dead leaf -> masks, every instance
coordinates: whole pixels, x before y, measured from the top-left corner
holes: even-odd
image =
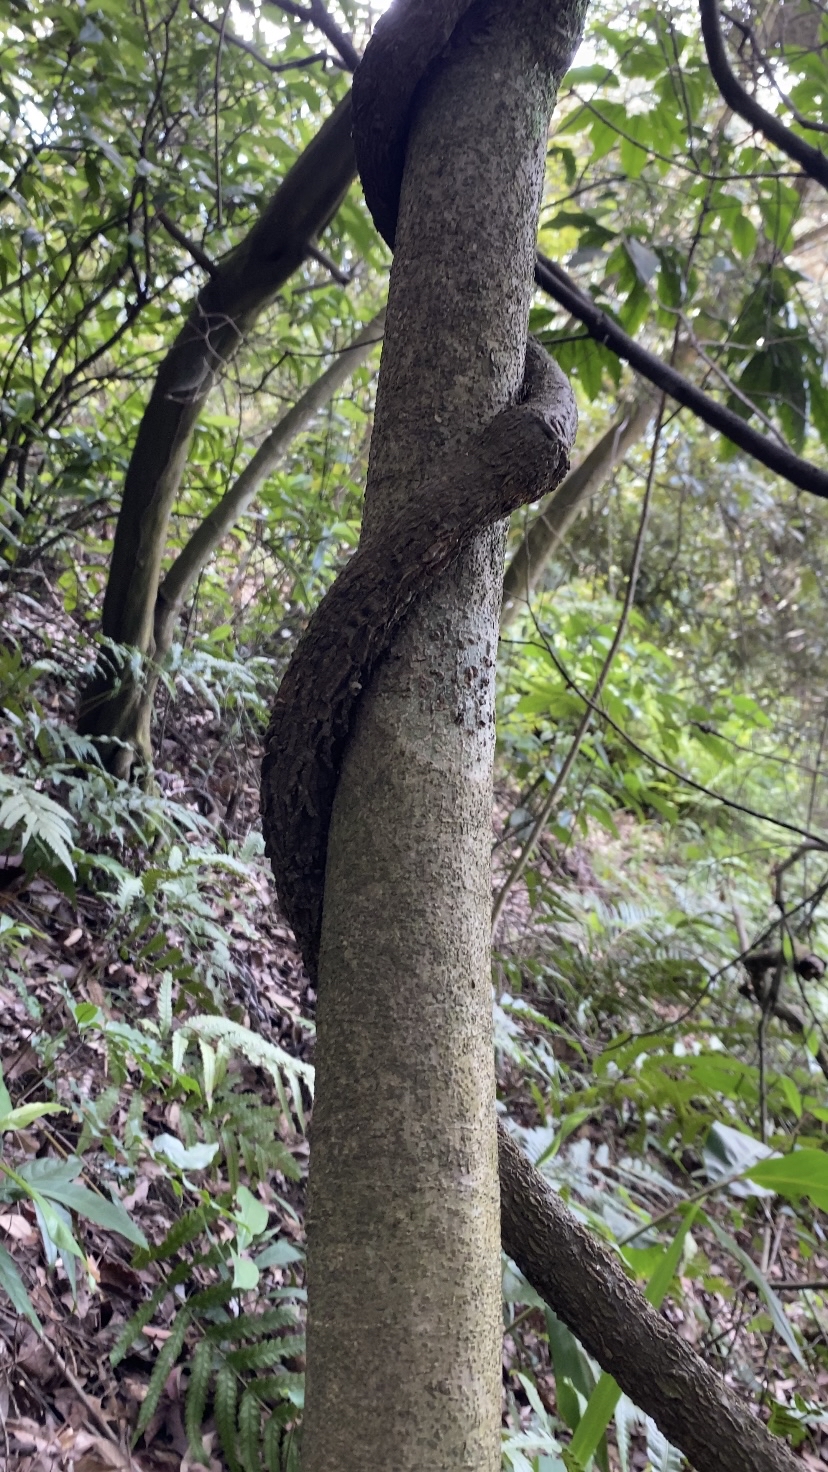
[[[2,1213],[0,1217],[0,1229],[15,1241],[22,1242],[30,1245],[39,1240],[39,1234],[32,1224],[23,1216],[19,1213]]]

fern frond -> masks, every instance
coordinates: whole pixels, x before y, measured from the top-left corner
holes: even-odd
[[[287,1341],[279,1340],[262,1340],[261,1344],[245,1344],[238,1350],[227,1350],[227,1362],[235,1370],[268,1370],[286,1357],[299,1352],[299,1338],[297,1334],[292,1345],[286,1348],[280,1347]],[[283,1370],[284,1379],[292,1381],[301,1381],[302,1375],[296,1376],[289,1370]]]
[[[139,1250],[133,1256],[133,1266],[140,1269],[152,1262],[162,1261],[167,1258],[171,1258],[203,1232],[206,1224],[206,1210],[202,1205],[186,1214],[176,1222],[160,1243],[153,1247]]]
[[[286,1352],[282,1348],[283,1341],[271,1339],[226,1352],[226,1361],[238,1372],[269,1368],[279,1363],[284,1357]],[[295,1347],[286,1353],[296,1353]]]
[[[277,1171],[290,1180],[301,1179],[300,1167],[289,1150],[279,1137],[280,1110],[262,1103],[257,1094],[225,1094],[215,1111],[219,1118],[217,1136],[224,1150],[226,1171],[232,1190],[238,1187],[239,1159],[241,1155],[248,1177],[262,1180],[270,1171]],[[206,1140],[211,1133],[211,1122],[204,1121],[202,1126]]]
[[[156,1409],[167,1379],[177,1360],[183,1346],[190,1319],[187,1310],[181,1310],[176,1317],[170,1334],[160,1350],[152,1370],[145,1398],[142,1403],[134,1435],[133,1444],[137,1441],[148,1425]]]
[[[295,1427],[288,1434],[286,1441],[286,1448],[283,1458],[283,1472],[301,1472],[300,1461],[300,1443]]]
[[[204,1338],[196,1347],[191,1364],[185,1404],[185,1429],[191,1454],[201,1463],[208,1465],[210,1460],[202,1439],[202,1428],[213,1362],[213,1346]]]
[[[193,1312],[200,1313],[215,1308],[224,1306],[239,1295],[239,1289],[235,1287],[231,1281],[224,1281],[212,1285],[192,1295],[188,1300],[188,1308]]]
[[[154,1313],[167,1291],[167,1284],[165,1282],[158,1285],[149,1299],[142,1303],[123,1328],[110,1353],[110,1363],[116,1367],[153,1317]]]
[[[261,1412],[261,1403],[256,1395],[249,1389],[243,1394],[239,1410],[239,1447],[241,1459],[245,1472],[260,1472],[261,1466],[259,1451]]]
[[[271,1415],[265,1424],[262,1440],[262,1458],[267,1472],[281,1472],[281,1439],[282,1427],[279,1420],[275,1415]]]
[[[3,774],[0,778],[0,794],[5,794],[0,804],[0,829],[12,833],[21,828],[19,842],[23,851],[33,839],[48,849],[74,879],[75,871],[71,850],[74,846],[73,820],[69,812],[42,792],[38,791],[31,782],[19,777]]]
[[[305,1127],[300,1083],[303,1083],[312,1096],[314,1073],[313,1066],[292,1056],[280,1047],[230,1019],[218,1016],[200,1014],[186,1021],[182,1029],[197,1039],[220,1042],[241,1052],[252,1066],[262,1068],[270,1074],[286,1116],[291,1117],[284,1086],[286,1081],[293,1098],[295,1111],[303,1132]]]
[[[258,1315],[244,1314],[229,1323],[209,1326],[206,1330],[206,1335],[212,1342],[227,1342],[250,1338],[260,1338],[264,1335],[285,1327],[292,1327],[296,1321],[295,1313],[291,1309],[277,1308]]]
[[[237,1381],[236,1372],[228,1365],[223,1365],[217,1374],[214,1395],[214,1415],[224,1456],[231,1472],[239,1472],[239,1463],[236,1454],[236,1425]]]
[[[302,1388],[303,1376],[285,1372],[273,1375],[258,1377],[247,1385],[248,1392],[256,1394],[262,1404],[267,1405],[273,1401],[282,1401],[296,1394]],[[283,1424],[296,1415],[296,1405],[294,1400],[289,1406],[276,1407],[273,1413]]]
[[[195,1265],[188,1263],[181,1263],[156,1287],[150,1298],[142,1304],[125,1325],[110,1353],[110,1361],[114,1367],[122,1360],[134,1342],[153,1317],[154,1313],[166,1294],[189,1278]]]

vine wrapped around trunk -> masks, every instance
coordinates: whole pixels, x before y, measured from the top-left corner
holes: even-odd
[[[415,599],[453,562],[470,538],[518,508],[547,494],[565,477],[577,422],[574,398],[564,374],[532,338],[528,341],[521,401],[497,414],[474,446],[446,464],[441,474],[418,489],[389,526],[363,540],[313,615],[284,676],[272,712],[262,776],[262,810],[267,849],[274,872],[280,904],[295,933],[310,976],[316,977],[329,823],[340,765],[360,694]]]
[[[262,784],[263,827],[281,904],[297,935],[310,975],[317,976],[329,823],[340,773],[363,691],[418,599],[457,558],[480,530],[552,489],[564,476],[576,422],[574,400],[561,372],[530,339],[519,401],[497,412],[479,437],[443,463],[398,510],[365,530],[359,548],[315,613],[281,683],[267,737]],[[793,1472],[798,1463],[642,1298],[610,1251],[594,1240],[550,1191],[502,1127],[499,1136],[503,1243],[528,1278],[631,1398],[647,1411],[702,1472],[736,1472],[748,1466],[770,1472]],[[410,108],[424,74],[436,66],[455,31],[475,22],[468,0],[436,6],[429,0],[399,1],[379,22],[354,83],[355,146],[369,206],[388,243],[393,243]],[[356,1271],[346,1252],[349,1236],[339,1233],[324,1262],[348,1278]],[[314,1454],[324,1460],[333,1429],[316,1411]],[[343,1343],[357,1344],[356,1329],[346,1322]],[[311,1221],[324,1214],[321,1199],[312,1203]],[[331,1101],[321,1135],[331,1135]],[[335,1154],[335,1142],[325,1139],[327,1156]],[[330,1318],[318,1335],[331,1334]],[[328,995],[324,976],[320,1005]],[[350,1468],[353,1447],[343,1453]]]

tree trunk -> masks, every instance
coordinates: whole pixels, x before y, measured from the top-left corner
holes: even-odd
[[[152,660],[155,605],[169,520],[187,460],[193,430],[211,388],[244,341],[262,311],[307,256],[309,245],[331,220],[354,176],[349,96],[343,100],[289,172],[255,226],[202,287],[185,324],[162,363],[141,422],[126,477],[103,607],[103,634],[111,644],[129,646],[145,660]],[[128,776],[136,752],[149,762],[141,675],[131,662],[119,659],[110,645],[81,699],[78,728],[85,734],[116,740],[104,753],[118,775]]]
[[[128,734],[123,737],[147,764],[151,759],[151,719],[160,670],[170,650],[183,605],[202,569],[249,507],[265,481],[286,454],[294,439],[307,427],[319,409],[327,403],[382,338],[386,313],[383,308],[281,417],[234,482],[192,534],[159,584],[153,612],[153,663],[144,667],[143,680],[124,693],[129,717]]]
[[[416,609],[363,697],[341,775],[330,832],[319,975],[318,1041],[309,1216],[309,1337],[304,1472],[363,1472],[367,1467],[393,1466],[396,1472],[494,1472],[499,1465],[501,1319],[498,1192],[489,958],[491,797],[494,732],[494,665],[501,594],[502,531],[482,535]],[[543,0],[488,0],[423,89],[407,154],[366,498],[365,525],[374,534],[448,452],[468,442],[514,395],[521,381],[549,112],[582,21],[578,3],[553,13]]]

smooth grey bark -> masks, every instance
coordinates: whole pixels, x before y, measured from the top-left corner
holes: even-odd
[[[528,603],[557,548],[588,501],[603,485],[620,459],[643,437],[653,417],[658,399],[658,390],[646,386],[635,398],[623,404],[610,426],[536,514],[508,565],[504,578],[504,599],[500,626],[505,629]]]
[[[396,1472],[494,1472],[499,1465],[501,1327],[498,1188],[490,995],[490,836],[494,734],[493,676],[501,595],[502,531],[479,536],[465,556],[418,605],[362,699],[340,778],[329,841],[319,976],[317,1069],[308,1224],[309,1307],[307,1392],[303,1444],[304,1472],[363,1472],[366,1467],[393,1466]],[[375,534],[447,452],[461,447],[507,403],[521,382],[548,122],[555,89],[580,31],[581,5],[553,8],[544,0],[488,0],[423,91],[407,154],[366,497],[365,524]]]

